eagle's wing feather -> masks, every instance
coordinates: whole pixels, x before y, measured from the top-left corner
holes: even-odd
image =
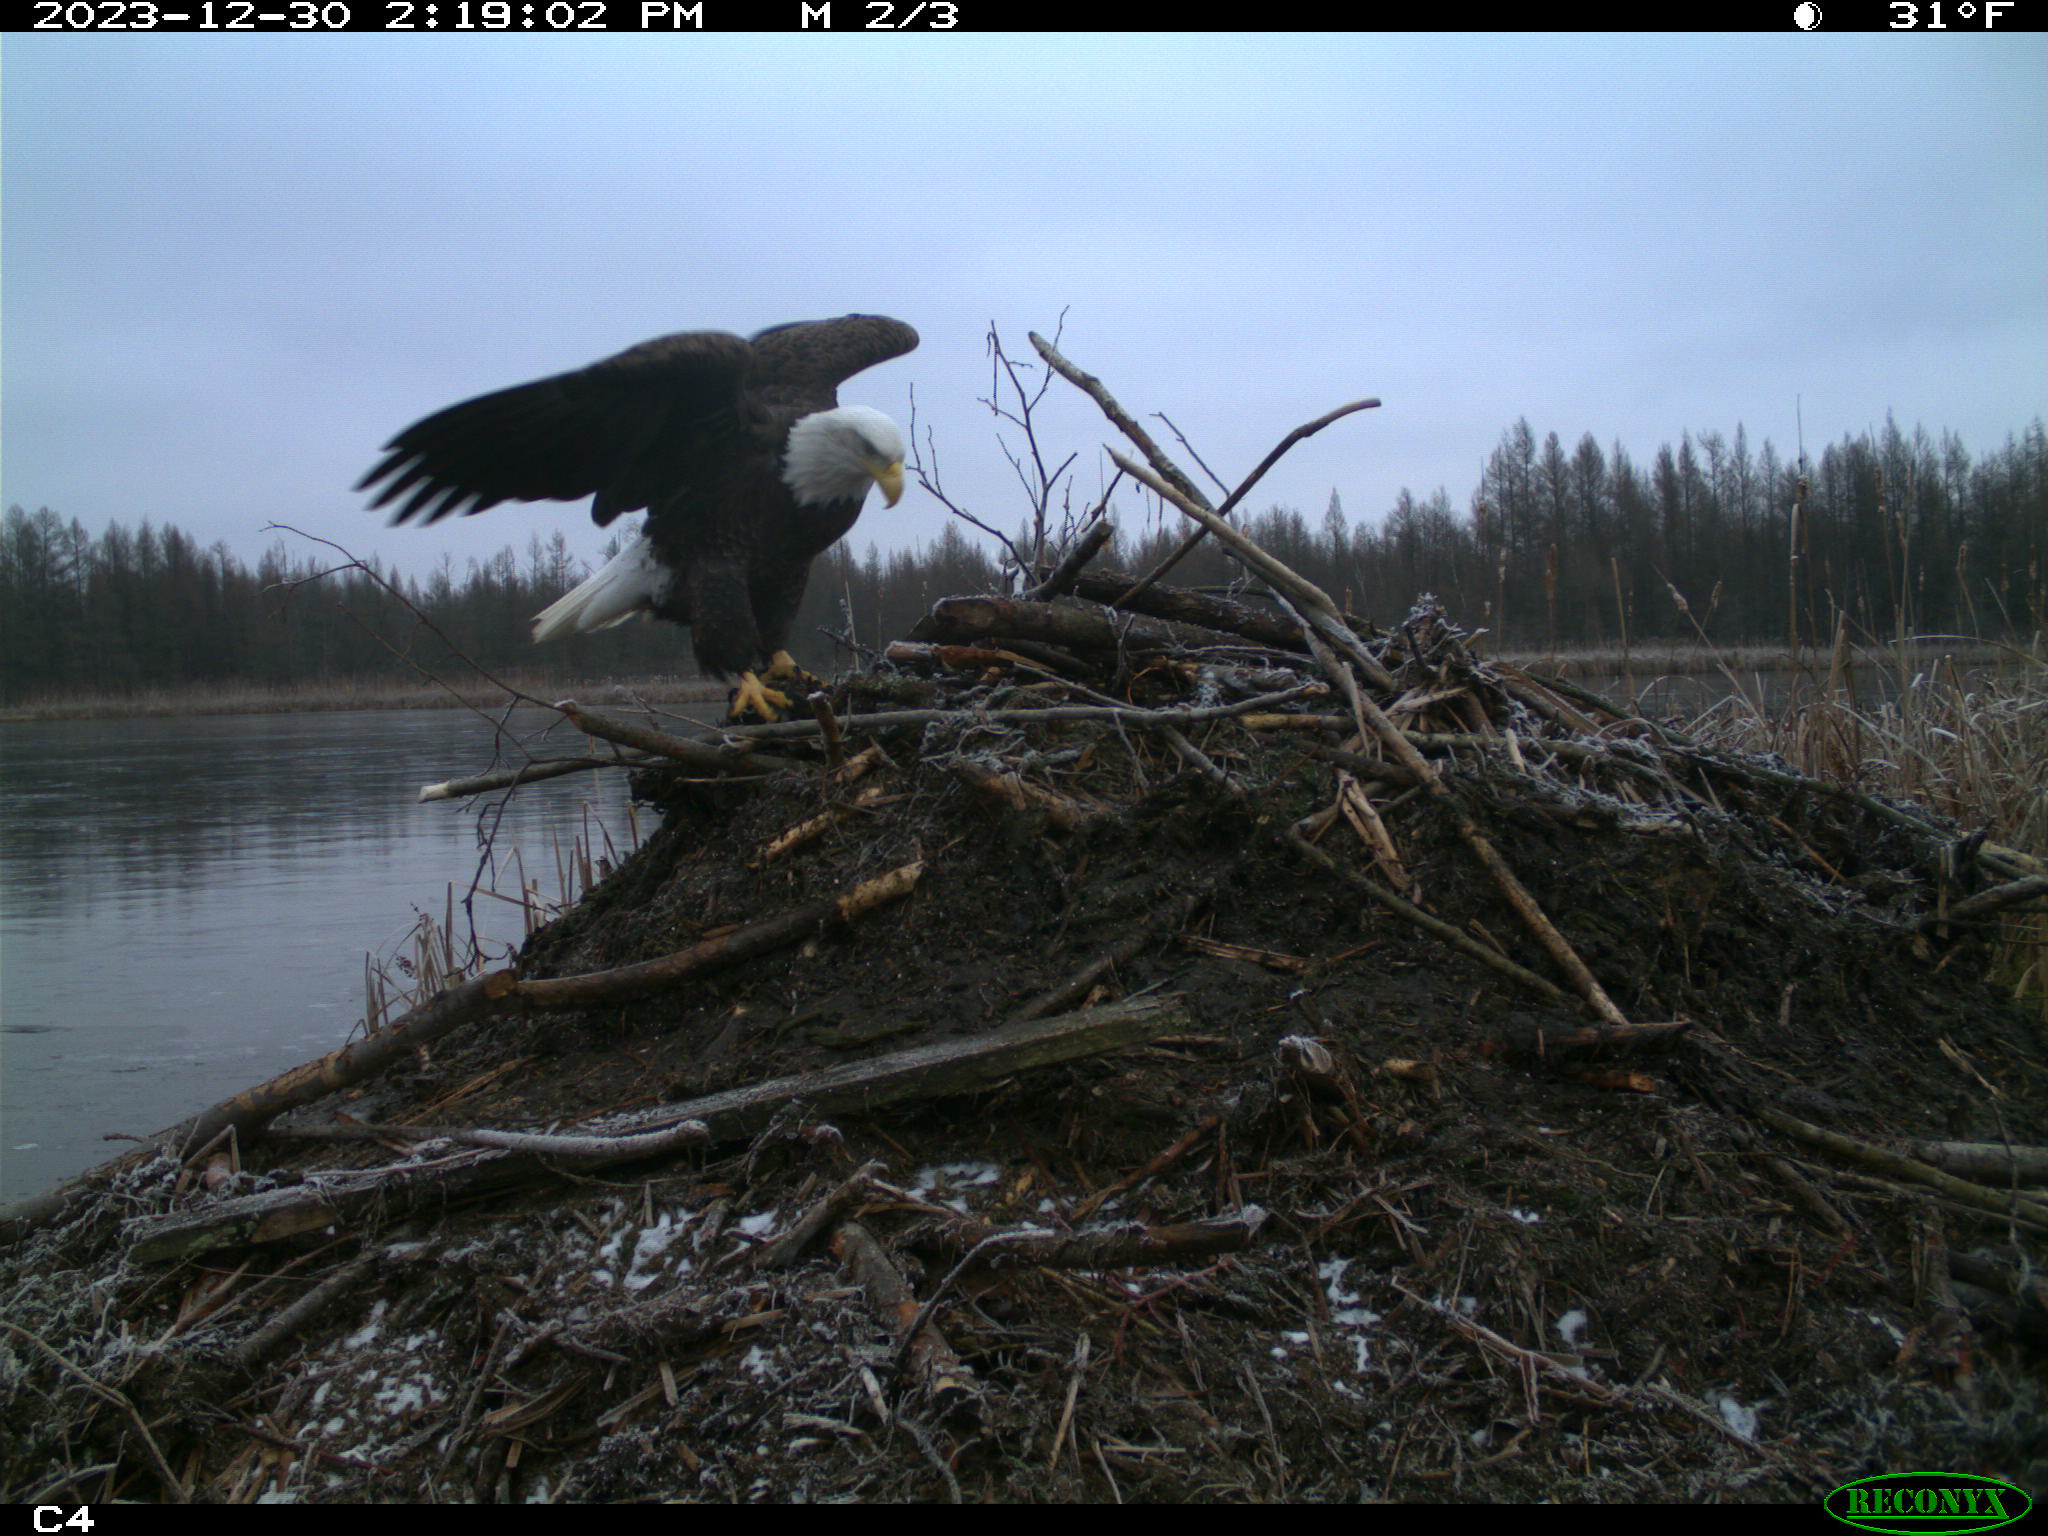
[[[582,369],[477,397],[426,417],[398,433],[357,489],[382,484],[373,506],[384,506],[403,496],[392,521],[432,522],[453,514],[472,514],[507,500],[574,500],[594,495],[593,516],[602,526],[624,511],[646,507],[686,488],[699,457],[731,451],[750,411],[742,395],[751,357],[748,342],[726,333],[702,332],[659,337]]]
[[[910,325],[886,316],[855,314],[829,320],[788,323],[764,330],[751,338],[754,386],[768,404],[804,414],[837,406],[836,386],[861,371],[915,349],[920,337]]]
[[[853,523],[874,472],[856,455],[847,470],[791,465],[791,437],[805,418],[837,407],[837,387],[851,375],[916,348],[916,330],[882,315],[849,315],[774,327],[746,340],[720,332],[682,333],[647,342],[582,369],[471,399],[424,418],[397,434],[357,489],[375,489],[378,508],[396,503],[393,520],[431,522],[517,500],[593,498],[591,515],[602,526],[624,511],[648,508],[646,531],[634,547],[537,617],[536,638],[591,629],[644,609],[693,628],[696,657],[710,672],[741,677],[740,704],[771,718],[789,702],[751,671],[764,654],[774,657],[773,676],[795,669],[784,648],[812,559]],[[855,430],[836,420],[819,430]]]

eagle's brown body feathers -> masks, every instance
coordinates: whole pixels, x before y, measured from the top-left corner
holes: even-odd
[[[902,440],[894,425],[875,411],[837,407],[837,386],[856,372],[914,349],[919,338],[909,325],[878,315],[776,326],[749,339],[720,332],[681,333],[652,340],[579,370],[488,394],[430,415],[396,435],[358,488],[379,487],[374,506],[398,503],[393,522],[427,522],[486,510],[504,501],[592,498],[591,517],[603,527],[625,512],[646,508],[645,548],[636,545],[542,616],[537,636],[600,627],[642,610],[692,627],[695,654],[707,671],[749,675],[758,662],[783,652],[813,559],[853,526],[869,484],[881,483],[892,504],[901,490]]]

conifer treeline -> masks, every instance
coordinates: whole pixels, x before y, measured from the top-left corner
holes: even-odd
[[[1744,434],[1687,436],[1643,465],[1585,435],[1571,451],[1518,421],[1487,460],[1469,511],[1455,512],[1443,491],[1421,502],[1405,491],[1383,519],[1350,523],[1334,494],[1319,524],[1280,507],[1249,520],[1263,545],[1369,618],[1397,620],[1421,591],[1435,591],[1459,621],[1488,626],[1503,644],[1610,643],[1625,616],[1633,638],[1692,636],[1673,587],[1720,642],[1826,638],[1839,611],[1874,636],[1900,631],[2032,635],[2048,625],[2048,435],[2040,424],[1975,460],[1953,434],[1902,433],[1888,421],[1884,431],[1828,447],[1805,480],[1768,443],[1752,454]],[[10,507],[0,528],[0,703],[185,685],[411,678],[395,649],[448,676],[454,659],[381,582],[359,568],[315,578],[333,563],[272,546],[251,570],[220,543],[204,550],[177,527],[113,525],[95,539],[74,519]],[[423,580],[382,573],[456,648],[492,670],[548,666],[566,676],[675,674],[689,671],[687,639],[669,626],[629,625],[538,651],[525,642],[529,617],[585,574],[559,534],[455,571],[449,560]],[[834,662],[828,629],[874,647],[905,632],[935,597],[999,585],[999,559],[949,523],[938,541],[912,552],[836,547],[816,566],[791,648],[814,667]],[[1140,515],[1131,503],[1110,561],[1146,570],[1182,538],[1183,526]],[[1178,569],[1175,581],[1224,584],[1235,570],[1208,546]]]

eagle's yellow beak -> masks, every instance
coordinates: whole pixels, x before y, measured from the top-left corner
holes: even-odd
[[[900,500],[904,485],[904,464],[899,460],[883,467],[874,474],[875,483],[883,493],[887,505],[892,507]]]

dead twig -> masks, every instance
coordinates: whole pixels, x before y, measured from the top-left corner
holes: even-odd
[[[1924,1162],[1801,1120],[1767,1104],[1757,1103],[1750,1110],[1759,1119],[1790,1136],[1896,1178],[1937,1191],[1958,1204],[2048,1231],[2048,1203],[1996,1190],[1953,1176]]]
[[[1448,810],[1457,832],[1504,897],[1588,1003],[1610,1024],[1625,1025],[1629,1022],[1554,924],[1452,793],[1437,770],[1391,721],[1351,673],[1319,646],[1319,635],[1310,635],[1310,642],[1324,668],[1346,695],[1360,719],[1361,734],[1375,734],[1419,780],[1424,790]]]
[[[846,802],[789,828],[768,844],[749,864],[750,868],[759,869],[815,839],[833,827],[887,803],[892,799],[880,785],[871,785]]]
[[[900,1340],[899,1369],[907,1367],[911,1379],[942,1411],[957,1406],[977,1392],[972,1376],[943,1336],[920,1310],[911,1288],[878,1240],[858,1221],[841,1221],[831,1240],[832,1250],[865,1293],[870,1307]]]
[[[1349,415],[1381,406],[1379,398],[1366,398],[1340,406],[1309,423],[1297,427],[1278,443],[1216,510],[1218,518],[1226,518],[1245,496],[1294,445]],[[1135,600],[1167,574],[1212,531],[1205,525],[1192,533],[1166,558],[1117,599],[1118,607]]]
[[[609,758],[577,757],[542,759],[511,769],[493,771],[423,786],[417,795],[420,803],[459,798],[540,781],[572,773],[609,768],[637,769],[664,759],[650,756],[630,757],[622,755]]]
[[[171,1468],[145,1420],[127,1395],[99,1381],[28,1330],[1,1319],[0,1327],[81,1383],[92,1396],[116,1409],[129,1421],[171,1502],[188,1503],[192,1501],[192,1492]]]
[[[1072,590],[1080,578],[1084,569],[1112,540],[1116,531],[1114,522],[1105,515],[1098,515],[1088,525],[1081,537],[1045,579],[1024,591],[1023,598],[1033,601],[1049,601]],[[1122,479],[1120,475],[1112,479],[1110,490]]]
[[[874,1180],[884,1171],[881,1162],[870,1161],[812,1205],[782,1233],[749,1255],[749,1265],[758,1270],[782,1268],[794,1263],[808,1246],[819,1237],[852,1205],[874,1189]]]
[[[1281,830],[1282,839],[1299,855],[1342,880],[1392,912],[1481,963],[1554,1002],[1563,1002],[1568,995],[1546,978],[1519,965],[1479,942],[1462,930],[1435,917],[1355,870],[1348,869],[1328,854],[1307,841],[1296,828],[1290,826]]]
[[[1036,332],[1030,332],[1027,338],[1052,369],[1094,399],[1112,423],[1136,445],[1158,472],[1186,497],[1206,507],[1206,500],[1192,482],[1163,452],[1147,432],[1114,398],[1098,378],[1080,369],[1063,356],[1054,345]]]
[[[759,774],[767,770],[810,770],[813,765],[757,752],[748,741],[717,745],[675,736],[589,710],[572,699],[564,699],[551,706],[587,734],[629,746],[650,755],[675,761],[701,774]],[[802,723],[818,734],[825,735],[826,727],[816,720]]]
[[[1200,1123],[1165,1149],[1143,1167],[1108,1185],[1104,1186],[1082,1201],[1071,1214],[1070,1219],[1075,1225],[1084,1222],[1107,1201],[1139,1186],[1175,1164],[1202,1139],[1215,1131],[1221,1122],[1221,1116],[1211,1116]]]
[[[1008,1017],[1006,1023],[1015,1024],[1056,1012],[1083,1000],[1102,978],[1119,965],[1124,965],[1162,934],[1179,928],[1212,898],[1221,877],[1202,882],[1178,901],[1140,925],[1105,952],[1088,962],[1069,978],[1025,1003]]]

